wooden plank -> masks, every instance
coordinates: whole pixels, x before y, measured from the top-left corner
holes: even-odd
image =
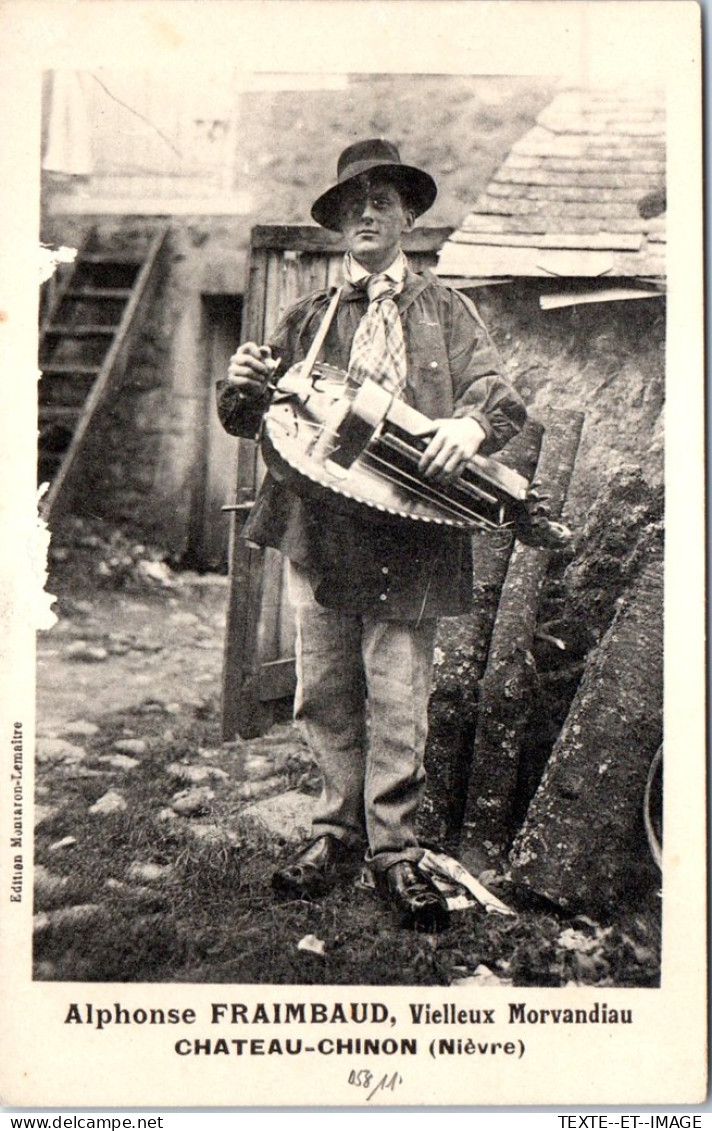
[[[265,251],[253,248],[250,253],[247,276],[247,290],[243,316],[243,331],[244,339],[260,343],[264,340],[265,332],[264,292],[266,282],[267,256]]]
[[[428,712],[428,734],[425,757],[427,775],[424,799],[419,818],[419,831],[423,840],[454,850],[460,838],[476,731],[478,690],[485,667],[501,589],[514,543],[513,535],[505,533],[493,537],[489,531],[473,531],[473,610],[463,616],[441,619],[438,626],[437,645],[441,655],[435,666]],[[514,467],[529,479],[533,473],[539,455],[542,433],[542,426],[530,417],[523,429],[500,454],[508,466]]]
[[[281,583],[282,595],[280,606],[279,637],[279,655],[286,658],[295,664],[296,644],[296,624],[288,593],[289,564],[287,560],[283,559],[283,566]]]
[[[599,232],[590,234],[578,233],[568,233],[532,234],[476,232],[463,229],[453,235],[450,242],[454,244],[485,245],[508,247],[527,247],[545,249],[627,250],[636,251],[642,246],[643,236],[624,233]]]
[[[72,326],[67,324],[54,323],[45,330],[45,336],[61,336],[69,338],[112,337],[116,331],[117,327],[111,324],[81,325]]]
[[[288,658],[283,670],[273,672],[264,683],[261,672],[265,654],[270,664],[279,659],[283,599],[281,577],[283,565],[275,551],[260,551],[248,546],[240,534],[246,518],[246,512],[237,512],[233,519],[230,554],[231,583],[223,671],[223,739],[231,741],[237,734],[247,737],[263,733],[275,719],[270,700],[292,693],[295,681],[293,658]],[[263,245],[251,250],[248,293],[245,314],[245,337],[260,343],[269,335],[285,307],[301,292],[313,289],[315,263],[321,262],[321,257],[283,256],[280,250]],[[266,470],[255,442],[242,439],[239,443],[237,502],[252,501]]]
[[[51,362],[41,363],[42,372],[44,376],[55,374],[59,375],[64,374],[74,374],[79,375],[94,376],[98,375],[101,369],[101,365],[94,365],[78,364],[70,362]]]
[[[229,570],[230,584],[223,663],[222,688],[222,741],[232,741],[236,736],[253,737],[264,732],[272,722],[271,712],[265,710],[259,698],[256,663],[256,643],[261,604],[261,580],[263,552],[250,545],[241,535],[248,511],[233,512],[230,535]],[[255,441],[240,439],[238,443],[236,503],[247,504],[255,497]]]
[[[310,256],[308,263],[308,271],[307,276],[309,284],[306,293],[316,290],[321,290],[330,286],[340,284],[343,257],[340,251],[338,254],[325,257]]]
[[[519,768],[527,725],[530,721],[536,685],[536,673],[531,657],[540,596],[546,577],[552,552],[518,543],[509,561],[506,578],[501,593],[484,674],[480,684],[474,752],[464,815],[461,858],[466,866],[480,861],[483,854],[502,859],[514,832],[512,820]],[[547,509],[554,520],[560,519],[568,490],[584,422],[583,413],[569,411],[549,412],[544,417],[545,431],[534,478],[547,498]]]
[[[264,249],[273,252],[285,251],[304,251],[316,253],[323,253],[336,249],[340,249],[344,246],[340,233],[330,233],[325,229],[315,225],[256,225],[251,231],[251,245],[254,250]]]
[[[51,405],[40,405],[38,412],[40,422],[63,421],[73,425],[79,418],[82,412],[81,406]]]
[[[284,252],[282,256],[281,304],[284,310],[292,305],[300,296],[303,292],[302,283],[303,273],[301,265],[301,253],[293,250]]]
[[[286,307],[283,300],[282,285],[282,266],[281,253],[277,251],[268,251],[267,256],[267,270],[264,301],[265,339],[271,332],[281,319]]]
[[[94,237],[95,229],[91,227],[84,235],[73,263],[64,271],[58,270],[59,280],[54,282],[55,276],[48,280],[51,290],[51,299],[47,306],[40,328],[40,343],[44,334],[53,321],[56,313],[60,306],[65,295],[71,291],[72,283],[76,277],[77,267],[85,249]]]
[[[283,584],[284,564],[282,556],[276,550],[268,548],[264,552],[262,567],[262,585],[261,602],[256,641],[257,662],[256,667],[261,671],[262,667],[280,658],[280,637],[281,604],[283,597]]]
[[[257,697],[251,666],[259,614],[260,580],[262,552],[250,546],[240,535],[248,514],[245,510],[232,513],[230,522],[229,573],[230,584],[223,661],[222,686],[222,738],[229,742],[242,732],[260,734],[268,724]],[[266,251],[252,248],[248,268],[248,289],[243,310],[243,339],[261,343],[264,339],[265,316],[264,311],[267,260]],[[248,506],[255,498],[258,480],[257,447],[253,440],[239,439],[237,453],[237,473],[233,503]]]
[[[606,215],[596,216],[591,208],[587,208],[582,212],[571,206],[559,206],[555,209],[548,208],[545,213],[531,215],[482,212],[473,212],[468,215],[458,233],[453,233],[452,241],[462,231],[521,234],[537,234],[574,233],[579,234],[622,233],[632,236],[641,234],[650,236],[651,231],[665,233],[665,217],[644,220],[627,208],[625,217]]]
[[[608,302],[658,298],[664,297],[659,289],[627,287],[617,287],[595,290],[558,294],[540,295],[539,303],[542,310],[558,309],[572,306]]]
[[[451,243],[443,250],[438,267],[439,275],[454,276],[514,275],[519,276],[574,276],[597,277],[604,274],[622,274],[627,272],[618,269],[617,262],[611,253],[598,250],[552,250],[535,248],[456,244]],[[645,266],[641,255],[637,273]]]
[[[65,293],[65,297],[87,301],[99,301],[107,298],[116,299],[122,299],[130,297],[132,290],[131,288],[119,288],[103,287],[89,288],[73,288],[70,286]]]
[[[507,284],[513,282],[513,276],[487,276],[479,277],[475,276],[461,277],[453,277],[446,275],[441,275],[438,271],[437,273],[442,282],[453,289],[464,290],[468,290],[476,288]]]
[[[295,646],[296,631],[287,593],[288,562],[275,551],[266,550],[263,563],[261,616],[258,631],[257,647],[259,664],[258,695],[262,703],[289,695],[296,685]]]
[[[329,258],[326,267],[326,277],[325,284],[327,287],[338,286],[342,283],[342,257],[333,256]]]
[[[287,596],[287,563],[277,552],[266,549],[261,562],[261,594],[259,616],[254,640],[251,646],[254,650],[253,670],[256,674],[254,693],[262,706],[260,713],[263,719],[268,718],[268,703],[292,694],[296,685],[296,673],[294,649],[296,632],[293,615]],[[273,325],[299,296],[327,286],[327,261],[335,262],[340,273],[342,255],[330,256],[309,252],[271,249],[268,253],[267,285],[265,297],[267,337]],[[266,468],[258,455],[258,474],[261,480]],[[276,315],[271,313],[276,306]]]
[[[321,227],[306,225],[301,226],[267,225],[258,225],[252,229],[252,248],[257,249],[269,249],[275,251],[305,251],[315,253],[343,254],[346,248],[340,233],[330,233]],[[437,250],[452,232],[452,227],[416,227],[404,237],[403,247],[406,252]]]
[[[653,248],[638,258],[620,255],[617,260],[616,269],[617,274],[633,277],[642,276],[660,278],[665,278],[667,270],[664,254],[653,254]]]

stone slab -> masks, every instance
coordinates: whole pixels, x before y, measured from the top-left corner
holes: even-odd
[[[240,813],[240,820],[254,824],[268,834],[290,842],[298,842],[308,838],[310,834],[314,797],[292,790],[257,802],[246,807]]]

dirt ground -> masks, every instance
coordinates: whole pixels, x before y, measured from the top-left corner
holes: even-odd
[[[93,716],[127,709],[149,698],[188,707],[219,695],[227,595],[227,578],[217,575],[184,575],[179,587],[161,592],[129,595],[108,591],[93,595],[91,600],[67,597],[62,600],[60,622],[39,637],[37,653],[38,690],[37,701],[38,735],[52,735],[72,720],[85,716],[88,709]],[[77,646],[81,641],[108,653],[104,659],[79,658],[83,654]]]
[[[283,722],[262,738],[225,744],[220,741],[220,682],[227,593],[227,579],[158,569],[137,581],[135,565],[89,584],[96,562],[68,561],[59,547],[60,573],[49,585],[58,594],[59,623],[38,638],[38,711],[35,900],[35,978],[46,980],[354,984],[657,985],[659,977],[659,906],[628,907],[619,922],[600,923],[586,916],[571,917],[515,888],[504,874],[487,878],[492,891],[508,902],[514,915],[487,914],[480,906],[453,913],[452,928],[441,936],[415,935],[399,928],[356,869],[343,886],[318,902],[277,901],[269,887],[272,871],[307,833],[310,803],[319,788],[318,773],[293,726]]]

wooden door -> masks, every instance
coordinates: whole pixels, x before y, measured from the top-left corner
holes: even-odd
[[[244,509],[235,512],[230,539],[230,590],[224,660],[222,728],[224,741],[264,733],[274,721],[277,703],[292,696],[295,688],[294,625],[286,594],[286,563],[277,551],[254,549],[239,536],[265,470],[254,440],[238,440],[237,479],[234,502]],[[296,226],[261,226],[253,229],[248,287],[243,322],[243,340],[263,342],[286,308],[304,293],[340,283],[344,248],[341,237],[319,228]],[[447,228],[416,228],[403,244],[411,264],[417,271],[435,264],[438,251],[451,231]]]

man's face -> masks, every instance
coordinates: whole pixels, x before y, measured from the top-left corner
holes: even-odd
[[[414,219],[413,212],[405,206],[397,189],[385,179],[371,178],[358,178],[344,196],[339,215],[341,229],[349,249],[357,260],[370,271],[377,272],[387,268],[395,257],[400,247],[402,236],[413,227]]]

